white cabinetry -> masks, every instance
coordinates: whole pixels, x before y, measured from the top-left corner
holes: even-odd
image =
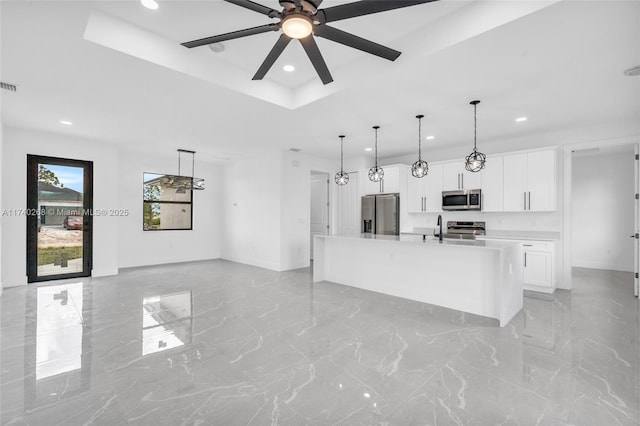
[[[522,242],[523,254],[523,283],[526,290],[540,291],[545,292],[552,293],[555,288],[554,258],[555,250],[553,242]]]
[[[556,150],[546,150],[520,154],[504,155],[504,162],[503,187],[504,193],[504,211],[554,211],[556,207]]]
[[[476,189],[481,188],[481,174],[467,171],[464,166],[464,161],[458,161],[446,163],[442,165],[443,169],[443,181],[442,190],[446,191],[460,189]]]
[[[441,212],[442,172],[442,165],[437,164],[435,165],[430,165],[427,176],[420,178],[416,178],[412,176],[410,170],[407,173],[407,211],[410,213],[433,212]]]
[[[480,172],[481,176],[482,202],[482,210],[486,212],[499,212],[503,211],[503,156],[498,156],[496,157],[492,156],[489,161],[487,167]]]
[[[369,181],[368,174],[369,169],[362,170],[359,172],[360,176],[360,194],[364,195],[382,193],[399,193],[400,191],[401,167],[405,167],[407,166],[395,165],[388,166],[382,166],[384,173],[383,181],[377,182]]]

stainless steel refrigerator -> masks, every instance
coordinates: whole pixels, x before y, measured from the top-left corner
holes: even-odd
[[[399,194],[394,193],[392,194],[366,195],[361,198],[361,212],[362,216],[361,227],[361,233],[368,233],[390,235],[399,235],[400,226],[399,225]]]

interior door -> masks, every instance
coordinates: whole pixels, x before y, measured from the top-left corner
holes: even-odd
[[[90,276],[92,265],[92,220],[93,208],[92,175],[93,163],[86,161],[30,155],[27,158],[27,271],[28,283],[67,278]]]
[[[311,176],[311,194],[310,229],[310,258],[313,259],[313,255],[314,235],[327,235],[329,226],[328,221],[328,213],[329,209],[328,198],[328,174],[315,174]]]

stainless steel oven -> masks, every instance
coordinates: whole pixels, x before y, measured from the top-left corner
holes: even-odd
[[[459,210],[481,210],[481,189],[462,189],[464,190],[442,191],[442,210],[452,211]]]

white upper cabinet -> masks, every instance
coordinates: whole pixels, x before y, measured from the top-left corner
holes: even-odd
[[[422,178],[417,178],[413,177],[410,170],[407,172],[407,213],[416,213],[425,212],[426,179],[428,178],[428,175]]]
[[[384,176],[381,187],[381,192],[386,193],[400,193],[400,166],[396,165],[390,166],[383,166]]]
[[[430,164],[428,173],[425,177],[419,178],[412,177],[410,168],[407,173],[407,211],[410,213],[433,212],[441,212],[442,175],[442,165],[437,164],[435,165]]]
[[[504,163],[503,192],[504,190],[504,211],[524,211],[526,208],[526,165],[527,161],[526,154],[518,154],[514,155],[506,155],[503,157]]]
[[[499,212],[503,211],[503,156],[491,156],[487,161],[485,168],[480,172],[482,185],[481,184],[482,194],[482,210],[488,212]]]
[[[359,181],[360,195],[376,194],[381,192],[381,182],[374,182],[370,181],[368,177],[368,173],[369,169],[359,171]]]
[[[556,151],[553,150],[528,153],[527,162],[527,175],[528,197],[527,202],[529,211],[552,211],[556,210]]]
[[[476,189],[481,188],[481,177],[480,173],[474,173],[466,170],[464,164],[464,159],[454,161],[443,164],[443,181],[442,190],[447,191],[461,189]]]
[[[424,177],[425,181],[425,212],[441,212],[442,210],[443,171],[443,166],[440,164],[433,164],[429,166],[428,175]]]
[[[504,176],[503,180],[504,198],[504,211],[556,211],[556,150],[547,150],[521,154],[509,155],[504,155]]]

